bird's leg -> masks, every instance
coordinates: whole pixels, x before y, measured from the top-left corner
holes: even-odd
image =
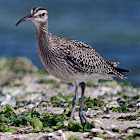
[[[70,117],[70,120],[74,119],[73,118],[76,107],[78,100],[78,92],[77,94],[78,90],[78,85],[75,85],[75,93],[72,103],[72,109]]]
[[[88,121],[87,120],[83,112],[83,108],[84,100],[84,95],[86,86],[84,82],[83,82],[79,85],[81,85],[82,94],[81,95],[81,103],[80,105],[79,116],[82,124],[84,121]]]

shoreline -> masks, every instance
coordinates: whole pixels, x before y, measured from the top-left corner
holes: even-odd
[[[67,112],[70,112],[72,98],[73,86],[69,84],[64,83],[50,75],[44,70],[40,69],[33,65],[29,59],[20,57],[14,58],[5,58],[1,57],[0,60],[0,107],[1,111],[0,116],[0,139],[7,136],[11,136],[15,138],[23,139],[36,138],[40,139],[54,137],[57,139],[64,139],[63,136],[67,139],[72,136],[74,136],[80,139],[87,139],[96,137],[104,139],[124,139],[132,135],[134,139],[139,136],[138,131],[140,131],[140,115],[140,86],[134,86],[130,83],[126,81],[100,81],[98,85],[94,85],[94,83],[88,82],[87,85],[85,97],[84,111],[90,124],[87,124],[85,126],[81,126],[78,115],[78,109],[76,112],[74,121],[69,128],[66,124],[69,117]],[[60,122],[58,126],[58,122],[54,125],[53,126],[50,119],[56,117]],[[23,123],[23,118],[25,119],[23,114],[27,114],[27,123]],[[11,118],[7,117],[6,114],[9,106],[11,111],[9,113]],[[30,111],[33,111],[36,115],[39,114],[39,116],[34,117],[28,115],[33,113]],[[19,115],[22,118],[20,123],[18,119]],[[79,128],[74,133],[75,128]],[[48,128],[46,125],[49,121]],[[80,96],[80,88],[79,90],[79,98]],[[49,116],[46,120],[45,116]],[[87,129],[87,125],[90,127]],[[85,128],[83,131],[83,127]]]

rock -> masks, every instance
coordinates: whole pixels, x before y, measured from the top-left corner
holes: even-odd
[[[120,101],[118,102],[120,106],[121,106],[125,105],[125,101]]]
[[[4,105],[9,104],[13,107],[17,106],[16,105],[16,98],[15,97],[8,94],[7,94],[5,99],[1,102],[1,106],[6,106]]]
[[[13,59],[14,60],[10,62],[9,65],[10,69],[14,71],[18,71],[17,70],[19,71],[28,72],[37,72],[37,70],[38,70],[36,66],[33,65],[31,61],[27,58],[23,57],[15,57],[17,58]]]
[[[112,116],[108,114],[102,117],[104,120],[104,118],[108,119]]]
[[[5,70],[6,71],[1,71],[0,74],[0,85],[3,86],[7,86],[8,85],[15,80],[18,76],[17,74],[11,73],[10,73]]]
[[[10,102],[12,97],[10,97],[12,96],[8,94],[7,93],[6,98],[5,100],[1,102],[1,106],[4,106]]]
[[[29,110],[30,109],[31,109],[36,105],[32,104],[30,104],[26,106],[25,109]]]
[[[100,128],[100,126],[104,123],[102,121],[98,120],[94,120],[90,123],[92,123],[94,127],[99,128]]]
[[[135,131],[132,129],[130,129],[126,132],[130,134],[129,135],[133,133]]]
[[[140,129],[140,124],[137,124],[136,127]]]
[[[92,140],[104,140],[104,139],[97,137],[93,137]]]
[[[103,133],[103,130],[94,128],[93,127],[90,131],[92,134],[97,133]]]
[[[49,133],[46,135],[50,137],[53,136],[55,135],[52,133]]]
[[[115,125],[111,125],[110,124],[111,128],[116,128],[116,126]]]
[[[119,107],[119,105],[117,101],[113,101],[113,102],[107,104],[106,107],[107,108],[108,108],[111,109],[109,108]]]
[[[62,130],[58,130],[56,135],[59,136],[63,136],[64,140],[65,139],[65,135]]]
[[[97,129],[95,128],[93,128],[89,131],[92,133],[97,133]]]
[[[113,137],[117,136],[113,133],[107,130],[104,131],[104,132],[109,135]]]
[[[62,130],[58,130],[57,133],[57,134],[61,136],[63,134]]]
[[[138,107],[140,107],[140,102],[135,105]]]
[[[56,138],[56,135],[53,133],[49,133],[45,136]]]
[[[47,108],[47,112],[51,113],[54,112],[57,114],[62,114],[64,110],[64,108],[53,107],[53,108],[48,106]]]
[[[66,120],[62,123],[64,123],[64,126],[68,126],[69,124],[70,123]]]
[[[81,118],[79,116],[75,116],[75,119],[78,120]]]
[[[84,132],[83,135],[85,138],[89,135],[89,132]]]
[[[139,117],[135,119],[137,120],[135,121],[140,121],[140,117]]]
[[[93,123],[99,124],[103,124],[103,122],[99,120],[93,120],[92,123],[95,124]]]

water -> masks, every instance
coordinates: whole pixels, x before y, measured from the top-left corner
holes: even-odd
[[[35,36],[35,31],[33,23],[29,22],[24,22],[19,26],[15,28],[15,23],[24,16],[28,15],[31,8],[40,6],[48,9],[49,15],[49,30],[52,34],[73,39],[76,39],[92,45],[105,59],[113,61],[119,61],[121,67],[131,70],[131,73],[127,73],[128,81],[138,85],[140,84],[140,55],[139,57],[140,49],[140,15],[140,1],[136,0],[116,0],[118,1],[110,0],[96,0],[92,1],[82,0],[73,0],[69,1],[63,0],[41,0],[37,1],[33,0],[16,0],[12,1],[6,0],[0,0],[0,56],[12,57],[17,56],[25,56],[31,59],[33,63],[37,66],[41,68],[43,67],[40,61],[37,50],[37,44]]]

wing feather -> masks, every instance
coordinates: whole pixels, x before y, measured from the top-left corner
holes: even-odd
[[[125,72],[128,70],[124,71],[119,71],[122,69],[117,67],[119,64],[119,62],[116,62],[108,61],[104,59],[97,53],[95,49],[88,45],[82,42],[75,40],[74,40],[63,38],[63,40],[61,39],[59,46],[63,46],[59,48],[59,54],[61,54],[62,58],[63,58],[68,62],[66,62],[69,66],[72,69],[77,73],[89,74],[96,73],[106,74],[110,74],[114,76],[118,77],[122,79],[126,78],[124,74],[121,72]]]

